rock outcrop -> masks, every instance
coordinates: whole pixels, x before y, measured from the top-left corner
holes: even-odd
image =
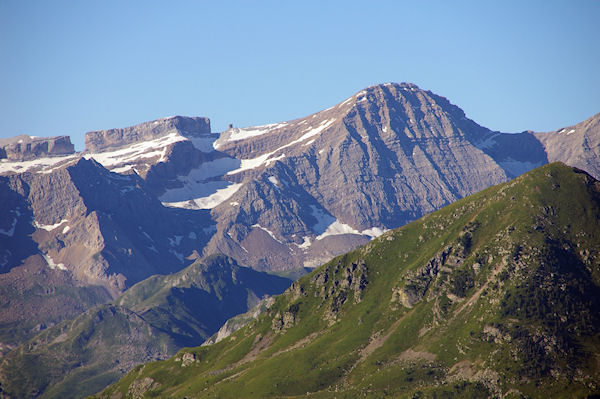
[[[202,117],[189,117],[176,116],[143,123],[131,127],[94,131],[86,133],[85,138],[85,146],[87,151],[95,153],[104,151],[110,149],[120,148],[129,145],[162,137],[174,131],[184,132],[189,135],[197,135],[210,134],[210,119]]]
[[[70,140],[70,137],[66,136],[49,137],[45,138],[25,135],[20,135],[7,139],[0,139],[0,159],[6,159],[10,161],[26,161],[44,157],[67,155],[75,153],[74,147]]]

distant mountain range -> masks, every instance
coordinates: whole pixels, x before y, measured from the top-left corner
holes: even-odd
[[[215,345],[184,349],[169,360],[136,367],[118,383],[99,394],[98,398],[132,397],[275,398],[287,397],[346,398],[368,397],[471,398],[506,397],[515,398],[596,397],[600,392],[600,222],[600,182],[580,170],[553,163],[459,201],[402,228],[387,232],[363,247],[335,258],[297,281],[251,323]]]
[[[76,153],[67,136],[44,138],[24,136],[0,140],[0,353],[7,353],[44,330],[81,314],[86,310],[116,300],[131,287],[155,275],[175,273],[208,255],[223,254],[253,269],[295,278],[315,267],[384,233],[476,192],[511,179],[548,162],[562,161],[600,178],[600,113],[579,124],[545,133],[526,132],[511,134],[490,131],[467,118],[462,110],[444,98],[409,83],[374,85],[326,110],[296,120],[255,127],[233,127],[219,134],[211,133],[209,118],[174,116],[129,127],[86,133],[86,151]],[[198,337],[206,338],[220,328],[212,323]],[[204,321],[193,321],[184,328],[195,331]],[[252,302],[235,312],[249,311]]]

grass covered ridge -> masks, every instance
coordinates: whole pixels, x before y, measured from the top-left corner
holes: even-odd
[[[390,231],[361,248],[334,259],[293,284],[263,315],[226,339],[212,346],[184,349],[171,359],[136,367],[118,383],[96,396],[104,398],[148,397],[226,398],[303,397],[319,398],[390,397],[507,397],[584,396],[600,393],[600,184],[587,174],[560,164],[548,164],[508,183],[496,186],[464,199],[397,230]]]

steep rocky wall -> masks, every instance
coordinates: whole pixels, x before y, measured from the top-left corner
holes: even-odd
[[[189,117],[175,116],[168,118],[160,119],[156,121],[142,123],[134,126],[122,128],[94,131],[86,133],[85,138],[85,147],[87,151],[94,152],[99,152],[111,148],[115,148],[142,141],[163,136],[174,130],[191,135],[210,134],[210,122],[209,118],[201,117]]]
[[[13,161],[25,161],[47,156],[69,155],[75,152],[74,147],[68,136],[59,136],[55,137],[41,138],[24,135],[20,135],[9,139],[0,140],[0,159],[7,159]]]

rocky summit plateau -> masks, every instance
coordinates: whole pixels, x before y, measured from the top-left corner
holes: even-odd
[[[600,178],[600,113],[578,124],[547,132],[500,133],[480,126],[447,99],[410,83],[387,83],[367,88],[327,109],[298,119],[250,127],[232,127],[218,134],[211,131],[209,118],[174,116],[132,126],[86,133],[84,151],[75,152],[68,136],[41,138],[22,136],[0,140],[0,355],[7,353],[44,332],[99,306],[112,306],[133,287],[159,275],[172,275],[199,261],[221,253],[240,265],[294,279],[338,256],[432,212],[496,184],[503,183],[550,162],[560,161]],[[195,336],[201,340],[219,331],[214,323]],[[138,320],[136,310],[128,309],[118,320]],[[182,331],[196,328],[198,322],[185,318]],[[179,347],[168,344],[169,350],[151,350],[162,357]],[[235,311],[247,312],[257,302],[252,300]],[[171,334],[160,342],[181,342]]]

